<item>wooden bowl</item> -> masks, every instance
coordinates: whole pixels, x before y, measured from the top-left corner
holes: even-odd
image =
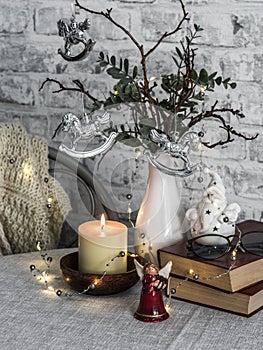
[[[84,294],[97,295],[107,295],[119,293],[124,291],[136,284],[139,279],[135,267],[134,262],[134,258],[127,256],[127,272],[118,274],[106,274],[100,282],[99,278],[103,275],[87,273],[82,273],[78,271],[78,251],[64,256],[60,260],[60,265],[61,273],[65,281],[76,291],[81,292],[86,289],[89,285],[95,281],[99,281],[96,285],[94,289],[90,289]],[[143,264],[143,258],[137,258],[140,263]]]

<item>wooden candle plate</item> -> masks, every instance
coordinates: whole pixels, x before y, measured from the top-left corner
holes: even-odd
[[[78,272],[78,251],[64,256],[60,260],[60,265],[61,273],[64,279],[71,287],[73,289],[79,292],[81,292],[87,288],[91,283],[98,282],[94,289],[89,289],[85,294],[96,295],[107,295],[119,293],[124,291],[136,284],[139,279],[135,267],[134,262],[134,258],[127,256],[127,272],[118,274],[107,274],[104,276],[102,281],[99,280],[102,275],[96,274],[84,273]],[[137,258],[140,263],[143,264],[142,258]]]

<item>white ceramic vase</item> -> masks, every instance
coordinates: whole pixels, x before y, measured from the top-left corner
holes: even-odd
[[[158,249],[174,244],[183,239],[184,227],[183,229],[184,214],[181,207],[181,178],[176,176],[166,175],[149,163],[149,171],[147,185],[145,195],[138,213],[134,233],[134,240],[135,252],[144,257],[148,261],[158,264],[157,253]],[[163,154],[159,160],[166,166],[172,167],[173,161],[169,155]]]

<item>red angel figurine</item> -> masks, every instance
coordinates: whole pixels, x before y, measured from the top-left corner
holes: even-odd
[[[170,260],[161,270],[154,264],[148,262],[144,267],[135,259],[135,264],[137,272],[139,276],[142,281],[143,285],[141,293],[140,302],[137,310],[134,315],[135,318],[141,321],[146,322],[160,322],[167,319],[169,315],[165,308],[163,301],[162,290],[166,288],[170,271],[171,271],[172,263]]]

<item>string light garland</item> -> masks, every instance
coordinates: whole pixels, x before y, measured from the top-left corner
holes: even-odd
[[[232,252],[231,253],[231,258],[232,262],[228,268],[222,273],[218,274],[214,276],[202,276],[201,279],[203,281],[210,281],[221,278],[229,274],[230,272],[234,267],[236,263],[237,259],[237,252],[240,245],[242,232],[241,231],[237,225],[236,228],[238,232],[238,239],[236,244]],[[186,274],[184,280],[180,281],[175,288],[171,288],[168,295],[168,301],[166,305],[168,309],[170,307],[171,297],[172,295],[176,294],[177,289],[180,287],[190,279],[192,279],[195,281],[200,280],[200,278],[199,274],[194,271],[193,269],[189,269]]]
[[[35,266],[37,265],[31,264],[29,267],[31,272],[33,276],[39,280],[43,281],[46,289],[54,292],[58,296],[63,296],[70,297],[84,294],[90,290],[96,289],[96,285],[99,285],[107,274],[107,270],[108,270],[112,262],[116,259],[125,257],[126,253],[124,251],[120,251],[118,255],[115,256],[109,261],[105,264],[105,268],[100,277],[96,279],[88,285],[85,289],[80,292],[67,292],[69,291],[64,292],[60,289],[55,288],[49,284],[48,278],[50,271],[51,264],[54,259],[45,252],[41,254],[42,259],[48,268],[42,271]],[[42,251],[41,247],[42,243],[39,239],[36,243],[37,250]],[[133,253],[129,252],[126,254],[134,258],[138,257],[138,255]]]
[[[114,256],[110,261],[105,264],[105,268],[100,277],[96,279],[88,285],[85,289],[80,292],[72,291],[68,291],[64,292],[60,289],[56,289],[48,283],[48,278],[50,269],[53,259],[47,252],[41,254],[42,259],[47,267],[47,269],[42,271],[33,264],[30,265],[30,270],[33,276],[40,280],[44,281],[45,288],[53,292],[59,297],[63,296],[67,297],[71,297],[80,295],[84,294],[90,290],[95,289],[97,285],[101,283],[106,275],[108,269],[110,265],[115,259],[124,257],[127,254],[123,251],[120,251],[118,255]],[[241,230],[236,226],[238,233],[238,239],[236,244],[231,254],[231,258],[232,262],[228,268],[222,273],[218,274],[214,276],[202,276],[201,279],[202,281],[218,279],[221,278],[230,273],[230,272],[236,264],[238,247],[240,246],[241,238]],[[186,274],[185,279],[178,283],[176,287],[170,289],[168,295],[166,304],[165,309],[170,312],[171,308],[171,301],[172,295],[176,294],[178,288],[191,279],[196,281],[200,280],[200,276],[193,269],[189,269]],[[36,243],[37,250],[42,251],[42,243],[39,239]],[[138,257],[139,255],[133,253],[127,252],[128,255],[134,258]],[[145,236],[142,232],[141,236],[144,238]]]

